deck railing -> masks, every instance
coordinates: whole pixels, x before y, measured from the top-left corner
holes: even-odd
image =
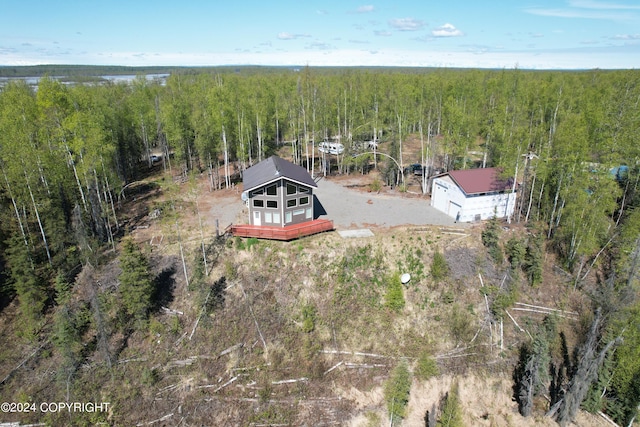
[[[280,240],[287,241],[327,231],[334,230],[333,222],[329,220],[315,220],[307,222],[283,227],[261,226],[257,226],[245,224],[235,225],[231,225],[231,232],[233,236],[244,237],[253,237],[263,239]]]

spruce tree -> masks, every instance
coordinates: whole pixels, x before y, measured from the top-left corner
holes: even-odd
[[[152,303],[153,283],[148,261],[146,257],[135,243],[130,239],[125,239],[122,252],[120,256],[120,263],[122,271],[119,276],[120,284],[120,292],[124,309],[127,314],[139,321],[144,321],[147,317]]]

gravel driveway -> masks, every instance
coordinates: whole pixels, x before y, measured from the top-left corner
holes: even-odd
[[[380,227],[384,228],[402,225],[440,225],[449,226],[454,224],[454,220],[430,206],[430,198],[398,192],[376,194],[348,187],[357,183],[363,188],[362,183],[357,181],[341,180],[337,182],[331,178],[319,178],[317,182],[318,188],[313,191],[321,207],[316,206],[315,214],[320,218],[332,220],[336,229],[343,230]],[[220,191],[203,199],[201,208],[209,214],[204,216],[204,222],[213,227],[218,219],[221,232],[230,224],[248,222],[248,213],[241,200],[241,187]]]
[[[453,225],[456,221],[430,206],[430,199],[419,196],[412,196],[396,192],[392,194],[380,194],[364,192],[350,188],[322,177],[317,183],[318,187],[314,192],[326,213],[318,218],[333,220],[336,229],[352,229],[372,227],[390,227],[402,225]]]

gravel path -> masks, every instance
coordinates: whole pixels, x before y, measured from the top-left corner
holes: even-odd
[[[424,197],[408,195],[397,192],[393,194],[381,194],[362,192],[332,181],[323,177],[317,182],[318,188],[314,193],[327,214],[319,217],[333,220],[336,229],[350,229],[374,227],[390,227],[402,225],[443,225],[450,226],[455,224],[454,219],[435,209],[429,205],[430,200]]]

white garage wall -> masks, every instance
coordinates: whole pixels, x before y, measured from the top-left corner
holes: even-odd
[[[515,206],[515,193],[502,193],[479,196],[466,196],[462,190],[457,186],[449,176],[445,175],[434,179],[432,186],[432,196],[431,205],[442,212],[455,219],[461,222],[470,222],[479,219],[484,220],[492,218],[495,215],[500,218],[504,218],[513,214]]]

